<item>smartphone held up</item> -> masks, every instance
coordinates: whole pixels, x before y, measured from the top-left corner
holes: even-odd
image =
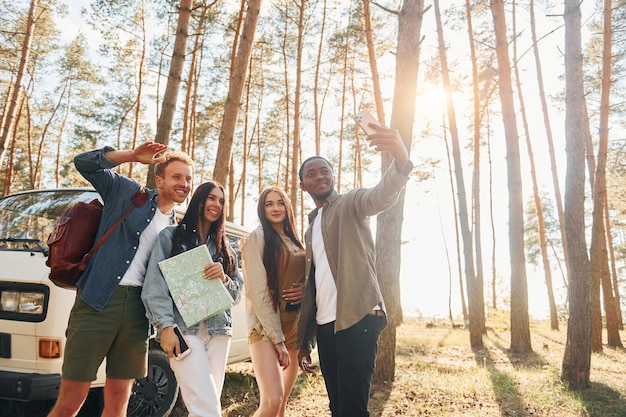
[[[371,112],[367,110],[363,110],[355,115],[353,117],[357,124],[361,127],[364,132],[368,135],[372,134],[376,132],[369,124],[381,125]]]

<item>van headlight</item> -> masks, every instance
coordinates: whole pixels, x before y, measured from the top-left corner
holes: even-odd
[[[44,320],[46,315],[49,290],[47,286],[38,284],[28,285],[13,283],[0,283],[0,319],[17,320],[39,322]]]
[[[33,292],[7,291],[3,291],[1,295],[0,305],[2,310],[6,311],[30,314],[40,314],[43,312],[45,296],[43,293]]]

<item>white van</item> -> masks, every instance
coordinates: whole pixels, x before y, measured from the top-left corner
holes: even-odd
[[[45,264],[48,252],[46,242],[54,222],[68,206],[78,201],[88,202],[100,197],[95,190],[82,188],[25,191],[0,198],[0,398],[13,400],[28,401],[56,399],[59,391],[67,321],[75,296],[75,291],[57,287],[48,278],[49,269]],[[148,363],[148,376],[135,381],[128,409],[128,417],[167,416],[175,405],[179,389],[167,357],[155,340],[151,338]],[[245,302],[241,302],[232,309],[234,333],[230,350],[229,364],[250,359],[247,341]],[[230,243],[238,253],[242,238],[247,234],[245,229],[232,223],[227,223],[227,232]],[[97,380],[93,382],[92,387],[104,386],[105,377],[104,366],[99,369]]]

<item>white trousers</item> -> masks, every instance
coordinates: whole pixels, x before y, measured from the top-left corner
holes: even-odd
[[[230,344],[231,336],[221,335],[202,338],[194,335],[184,335],[191,349],[191,354],[180,360],[170,358],[170,365],[176,376],[189,417],[221,417],[221,406],[220,399],[224,381],[225,370]]]

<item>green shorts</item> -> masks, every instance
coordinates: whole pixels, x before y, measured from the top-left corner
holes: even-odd
[[[66,342],[62,372],[62,377],[70,380],[86,382],[95,380],[98,369],[106,357],[106,374],[108,378],[121,379],[133,379],[146,376],[149,326],[145,313],[145,309],[140,297],[142,287],[119,286],[101,312],[94,309],[81,299],[81,289],[77,290],[75,302],[70,314],[66,335]]]

